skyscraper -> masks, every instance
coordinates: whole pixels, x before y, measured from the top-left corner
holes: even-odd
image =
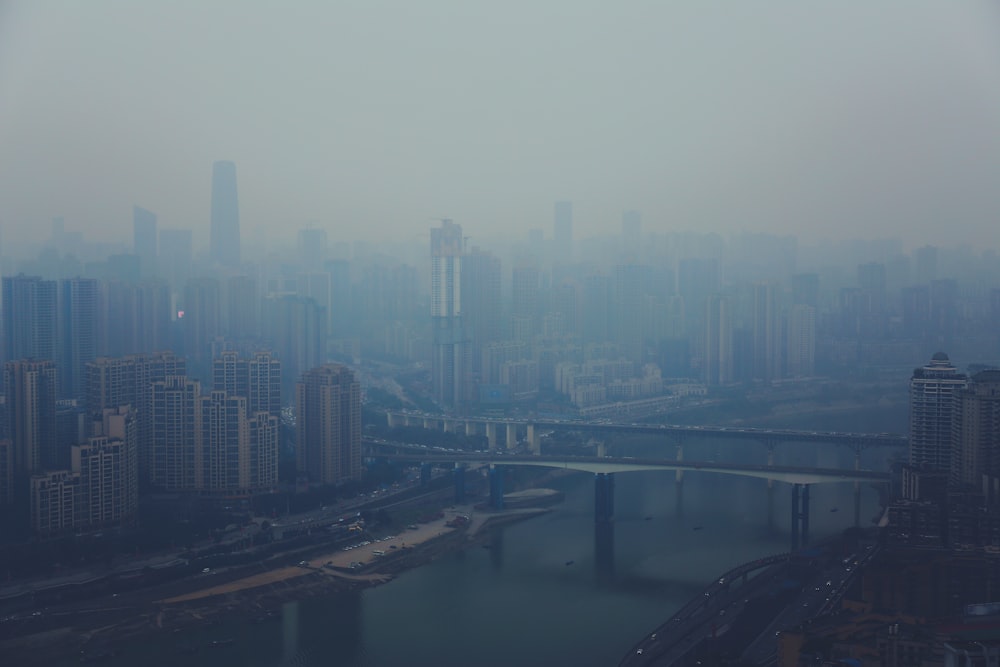
[[[435,398],[444,408],[458,408],[466,401],[466,345],[461,314],[462,259],[464,243],[461,227],[450,220],[443,220],[441,227],[431,230],[431,299],[433,336],[432,385]]]
[[[235,164],[230,161],[218,161],[213,164],[210,239],[210,255],[212,260],[225,267],[238,267],[241,261],[240,235],[236,172]]]
[[[28,358],[56,360],[57,296],[56,282],[22,274],[14,277],[2,277],[3,344],[4,360],[9,361]]]
[[[934,353],[929,365],[915,369],[910,382],[910,407],[909,464],[916,466],[934,469],[944,472],[950,472],[953,413],[956,393],[966,386],[966,377],[958,372],[944,352]]]
[[[296,386],[296,460],[298,473],[308,476],[310,481],[324,484],[335,484],[361,478],[361,388],[353,373],[347,367],[336,364],[326,364],[305,372]]]
[[[151,451],[149,458],[149,480],[153,486],[169,491],[197,490],[202,487],[203,481],[198,441],[202,420],[202,413],[199,409],[200,384],[183,376],[171,376],[162,381],[151,383],[150,414],[152,425]]]
[[[712,386],[726,385],[733,381],[733,321],[732,308],[729,298],[716,293],[706,299],[706,313],[704,321],[704,340],[703,375],[706,384]]]

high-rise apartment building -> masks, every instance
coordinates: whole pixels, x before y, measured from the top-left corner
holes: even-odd
[[[101,417],[99,434],[89,438],[85,443],[72,447],[71,471],[80,476],[79,490],[80,496],[75,504],[77,512],[76,526],[97,527],[133,524],[138,512],[138,459],[137,446],[138,430],[135,410],[126,406],[104,410]]]
[[[82,399],[85,391],[85,370],[86,364],[93,361],[97,355],[99,333],[102,328],[100,313],[100,286],[97,280],[90,278],[74,278],[61,281],[59,299],[59,352],[57,359],[61,391],[60,396],[64,398]]]
[[[326,357],[326,312],[314,300],[289,294],[266,297],[262,305],[262,334],[274,353],[275,357],[280,360],[285,379],[284,389],[290,394],[293,382],[305,371],[322,363]]]
[[[236,171],[235,163],[229,161],[217,161],[213,165],[211,205],[210,244],[210,256],[213,261],[224,267],[239,267],[241,260],[240,231]]]
[[[199,409],[200,384],[183,376],[172,376],[151,384],[149,409],[152,423],[148,475],[150,483],[155,487],[168,491],[187,491],[201,488],[203,481],[198,448],[198,435],[201,429],[202,413]]]
[[[133,354],[151,353],[172,347],[171,327],[173,318],[171,295],[168,285],[164,281],[152,280],[134,284],[112,279],[103,284],[102,312],[99,319],[97,355],[115,357]]]
[[[213,361],[213,391],[223,391],[229,396],[239,396],[247,399],[246,413],[249,417],[258,412],[265,412],[279,419],[281,407],[281,383],[282,373],[281,362],[269,352],[258,352],[243,358],[235,351],[224,351]]]
[[[188,281],[184,289],[183,316],[181,320],[184,339],[184,351],[196,373],[205,372],[212,358],[212,343],[222,334],[221,319],[221,299],[219,282],[213,278],[199,278]]]
[[[3,360],[8,361],[31,358],[56,361],[57,355],[57,282],[33,276],[17,275],[2,278],[2,296]]]
[[[717,386],[729,384],[734,381],[733,354],[733,315],[730,300],[725,296],[717,294],[706,298],[706,312],[704,320],[704,331],[703,378],[708,386]]]
[[[782,376],[781,360],[781,326],[779,306],[774,286],[769,284],[758,284],[753,286],[753,294],[751,320],[752,352],[752,373],[754,378],[768,381],[778,379]]]
[[[338,484],[346,481],[359,479],[361,474],[361,387],[354,375],[347,367],[335,364],[326,364],[305,372],[296,386],[296,454],[297,470],[311,481],[323,484]]]
[[[260,322],[261,300],[256,281],[252,276],[241,275],[231,277],[226,283],[225,332],[228,337],[234,340],[249,339],[254,339],[260,336]]]
[[[462,262],[464,246],[464,240],[461,227],[450,220],[443,220],[441,226],[431,230],[431,312],[433,332],[432,371],[432,385],[435,398],[442,407],[456,409],[463,405],[467,397],[467,342],[463,327],[461,307]]]
[[[787,377],[809,377],[815,375],[816,323],[816,316],[814,307],[802,304],[795,304],[788,310],[786,345],[786,363]]]
[[[7,361],[4,367],[5,404],[7,422],[13,445],[13,460],[15,473],[35,473],[59,467],[60,456],[57,450],[56,419],[57,375],[55,364],[49,360],[28,360]]]
[[[501,328],[501,266],[500,259],[490,253],[475,247],[462,258],[461,289],[461,297],[463,301],[461,308],[463,322],[468,333],[472,370],[477,376],[481,374],[481,352],[485,345],[504,338]]]
[[[158,382],[164,382],[167,378],[186,375],[186,360],[172,352],[155,353],[112,358],[102,356],[86,366],[86,394],[84,405],[90,424],[90,436],[99,434],[99,421],[106,410],[132,405],[137,417],[137,450],[140,478],[147,481],[150,477],[153,433],[153,420],[150,402],[152,384]]]
[[[958,487],[982,493],[991,505],[1000,499],[1000,370],[986,370],[975,374],[964,388],[956,391],[952,430],[952,451],[950,479]]]
[[[965,387],[967,382],[965,375],[958,373],[945,353],[939,352],[934,354],[929,364],[915,369],[910,382],[910,405],[909,464],[949,473],[951,466],[952,427],[956,394]]]

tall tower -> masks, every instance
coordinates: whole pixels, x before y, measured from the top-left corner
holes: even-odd
[[[704,342],[703,371],[705,383],[711,386],[727,385],[733,381],[733,323],[732,308],[729,298],[716,293],[706,299],[706,313],[704,322],[705,338]]]
[[[232,161],[218,161],[213,164],[210,239],[210,255],[212,260],[225,267],[238,267],[241,261],[239,214],[237,192],[236,167]]]
[[[298,473],[307,475],[310,480],[323,484],[335,484],[361,478],[361,393],[360,384],[348,367],[336,364],[324,364],[303,374],[296,386],[296,459]]]
[[[753,288],[753,306],[751,323],[752,329],[752,371],[754,379],[773,380],[781,378],[781,332],[778,305],[774,286],[769,284],[755,284]]]
[[[471,252],[463,257],[463,269],[461,277],[461,290],[463,319],[468,333],[472,371],[481,374],[481,357],[483,349],[488,343],[502,339],[501,328],[501,260],[490,253],[474,247]]]
[[[967,380],[963,374],[959,374],[945,353],[939,352],[934,354],[929,365],[915,369],[910,382],[910,412],[909,461],[911,465],[949,472],[951,465],[951,451],[953,412],[956,394],[966,386]]]
[[[439,228],[431,229],[431,299],[433,336],[432,385],[435,398],[444,407],[456,409],[465,402],[466,344],[462,325],[461,308],[462,259],[464,243],[461,227],[446,219]]]
[[[3,346],[3,360],[8,361],[27,358],[56,360],[57,296],[57,282],[23,275],[2,278]]]

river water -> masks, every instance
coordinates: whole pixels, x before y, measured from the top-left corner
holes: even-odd
[[[654,629],[719,574],[744,561],[789,549],[791,487],[776,483],[770,498],[765,480],[704,473],[688,473],[679,487],[672,473],[647,472],[616,475],[613,545],[594,530],[594,476],[575,472],[546,484],[565,493],[565,500],[543,516],[492,530],[488,544],[450,553],[387,584],[359,592],[286,604],[277,619],[253,625],[241,620],[127,647],[117,660],[147,665],[286,666],[387,666],[550,665],[613,666],[643,634]],[[840,483],[811,486],[811,538],[830,536],[852,525],[854,486]],[[776,464],[852,467],[853,453],[834,446],[785,445],[777,449]],[[685,446],[685,459],[765,462],[763,446],[721,442]],[[614,443],[637,457],[663,451],[660,444],[639,439]],[[868,525],[879,508],[875,489],[862,488],[862,525]],[[889,450],[866,451],[863,466],[882,469]],[[235,638],[232,646],[205,647],[212,639]],[[845,429],[842,416],[838,430],[868,431],[856,419]],[[876,431],[901,431],[897,424],[874,423]],[[195,655],[179,655],[180,646],[202,645]]]

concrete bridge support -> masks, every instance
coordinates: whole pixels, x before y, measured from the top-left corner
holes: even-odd
[[[456,421],[448,419],[443,419],[442,421],[443,431],[446,433],[453,433],[457,431],[458,424]]]
[[[465,421],[465,435],[470,437],[476,435],[476,423],[472,421]]]
[[[494,509],[500,510],[504,509],[504,499],[503,470],[496,466],[491,465],[489,471],[490,506]]]
[[[792,490],[791,517],[792,521],[791,532],[791,547],[792,551],[808,544],[809,528],[809,484],[792,484]]]
[[[497,438],[497,424],[494,422],[486,422],[486,434],[488,443],[488,447],[490,450],[494,450],[498,447]]]
[[[613,520],[614,512],[614,477],[613,473],[599,473],[595,475],[595,522],[608,522]]]
[[[506,423],[506,447],[508,450],[513,449],[517,446],[517,423]]]
[[[540,436],[538,427],[532,423],[527,424],[527,435],[526,433],[527,440],[530,450],[533,454],[540,455]]]
[[[604,458],[607,454],[607,446],[605,441],[595,441],[596,455],[597,457]]]
[[[456,504],[463,503],[465,500],[465,475],[466,469],[464,464],[456,464],[453,470],[454,490],[454,500]]]
[[[428,429],[436,429],[438,425],[438,420],[425,417],[423,420],[423,428]]]
[[[387,425],[390,429],[396,427],[397,423],[397,419],[395,414],[391,412],[386,412],[387,421]]]

